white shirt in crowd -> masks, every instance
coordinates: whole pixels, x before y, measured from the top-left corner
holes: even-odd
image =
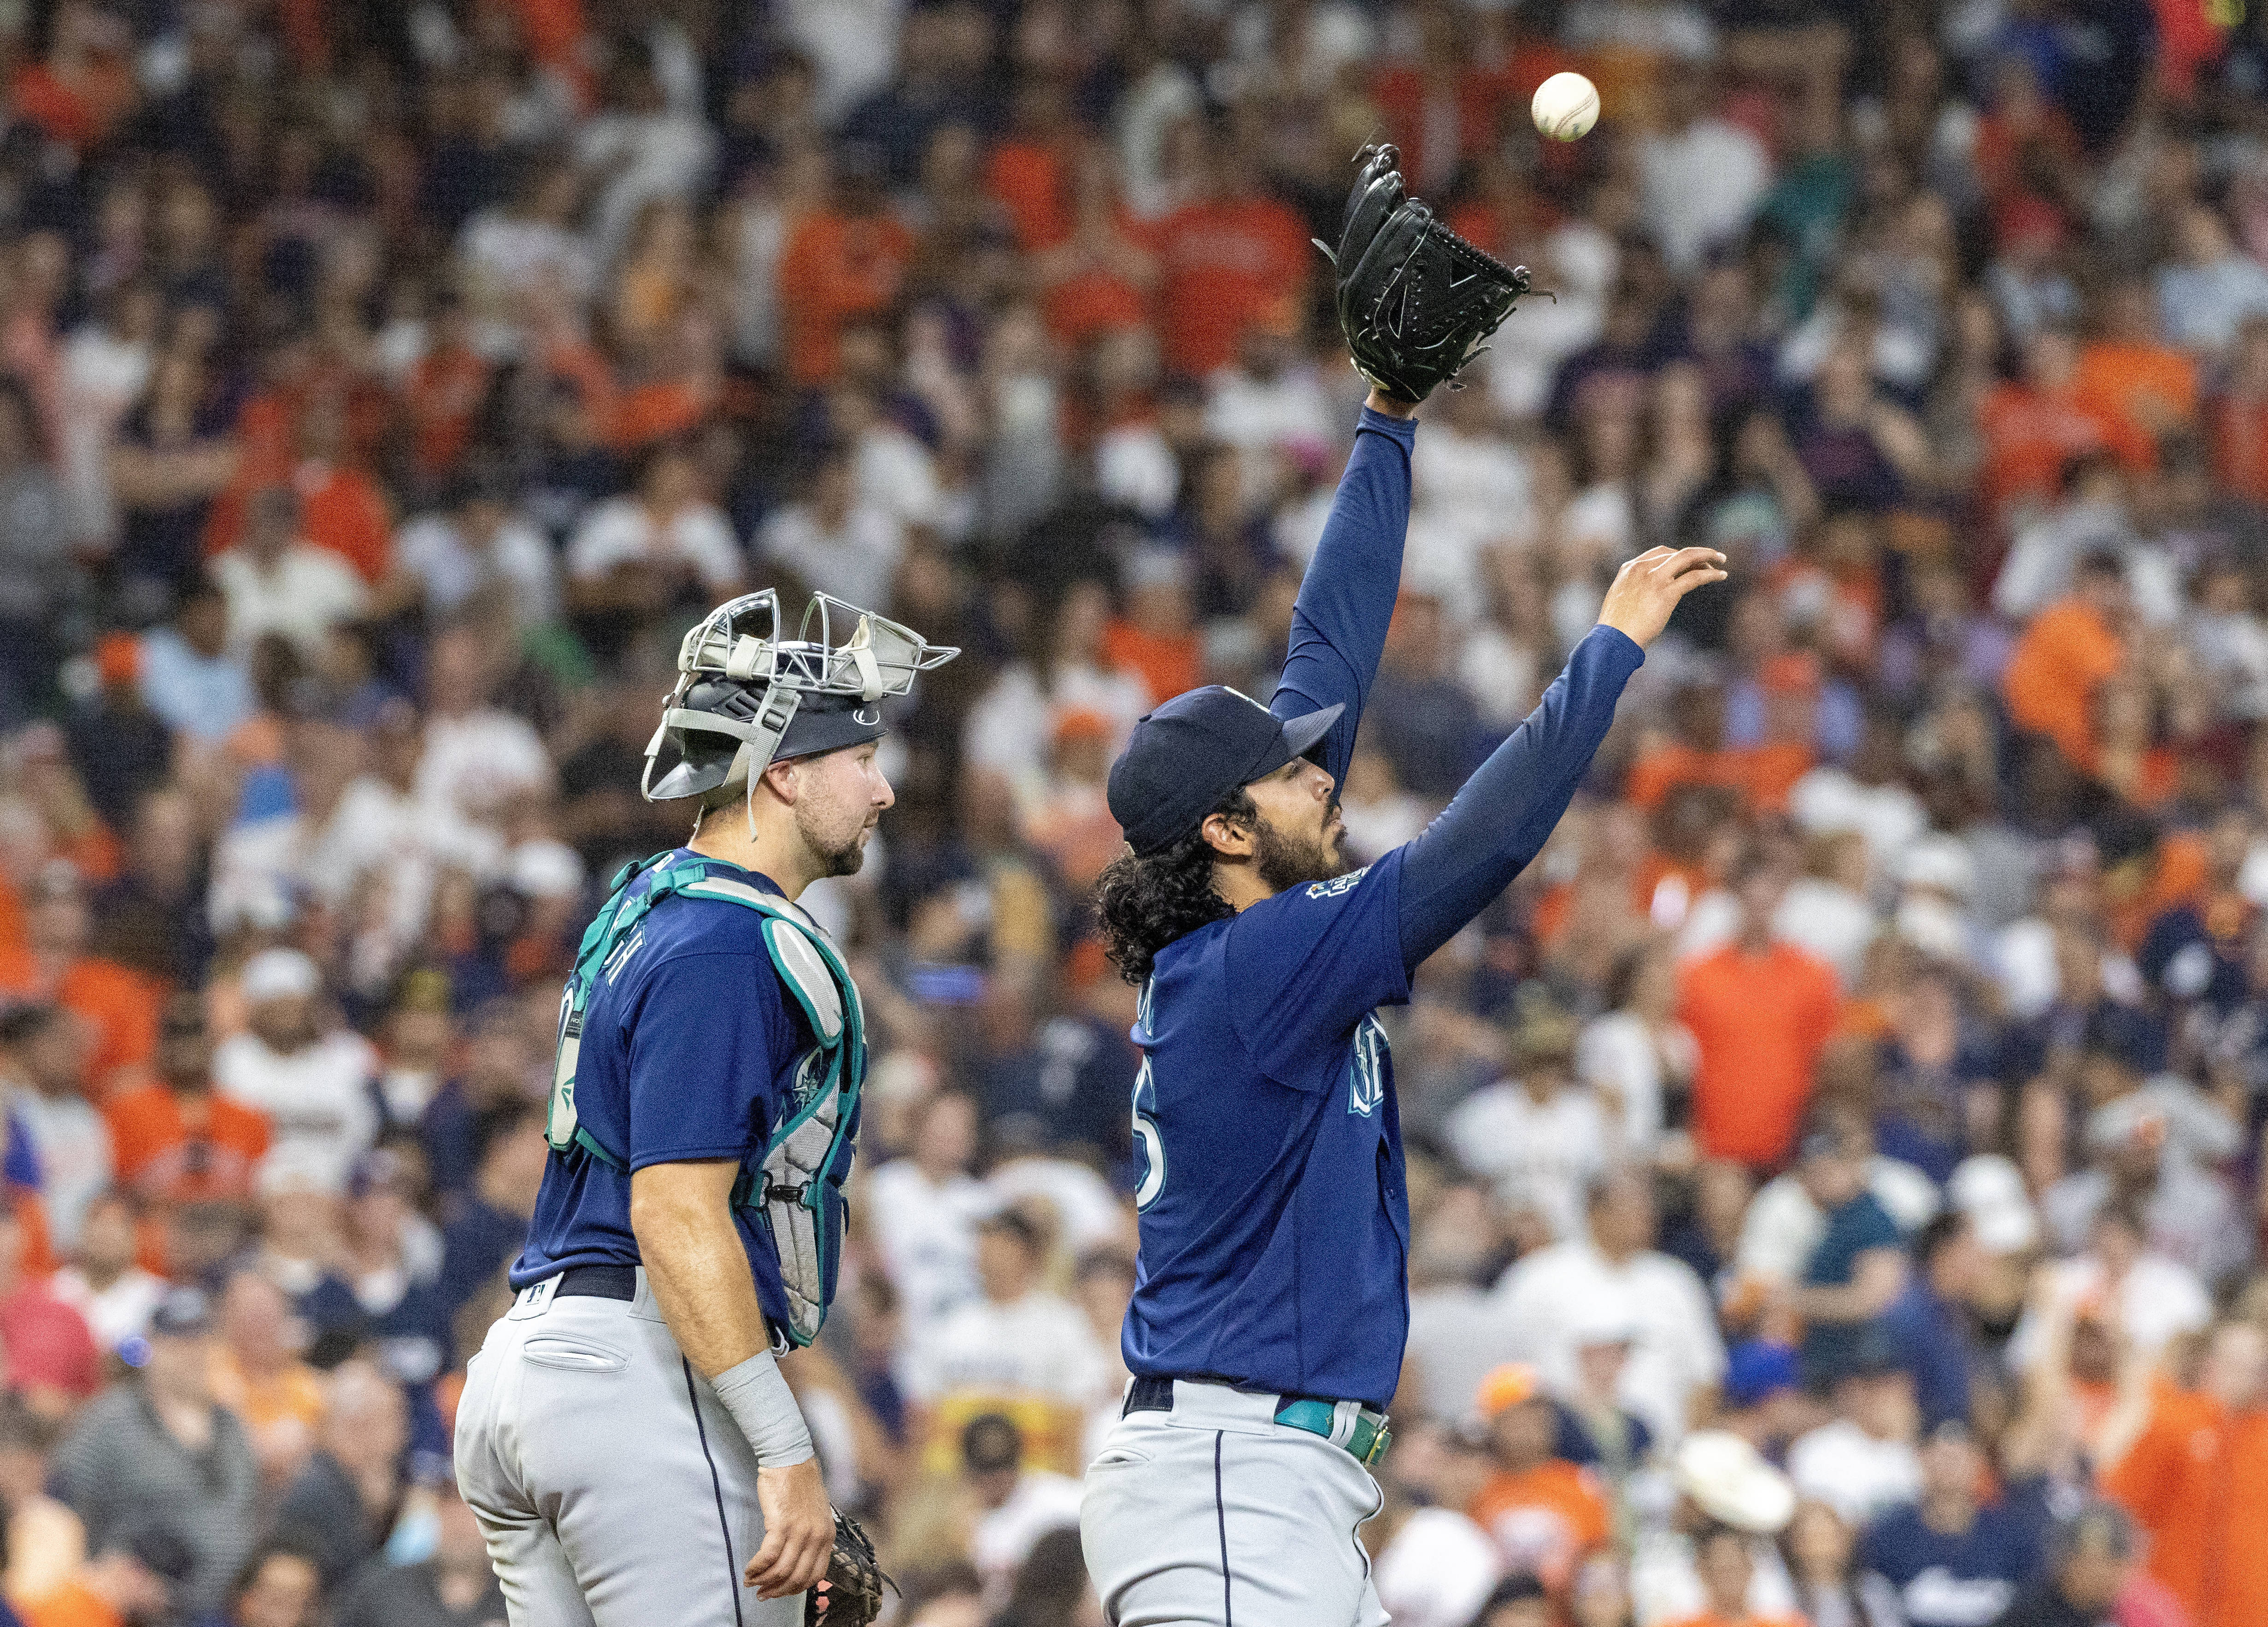
[[[904,1354],[906,1388],[915,1399],[928,1401],[959,1392],[1045,1399],[1083,1409],[1108,1388],[1109,1367],[1084,1317],[1067,1299],[1036,1289],[1009,1305],[978,1298],[946,1313],[924,1339],[909,1343]]]
[[[230,647],[246,652],[264,635],[279,633],[305,654],[317,653],[331,629],[362,614],[368,595],[361,578],[340,554],[296,543],[264,568],[242,550],[232,549],[215,558],[210,569],[226,600]]]
[[[48,1096],[26,1088],[10,1093],[7,1108],[22,1126],[37,1155],[40,1169],[40,1189],[53,1237],[60,1251],[74,1248],[86,1209],[112,1182],[114,1165],[108,1129],[100,1113],[79,1095]]]
[[[1784,1282],[1798,1281],[1826,1231],[1826,1217],[1793,1173],[1777,1177],[1759,1190],[1743,1219],[1735,1256],[1736,1271],[1744,1278]],[[1934,1217],[1942,1204],[1936,1186],[1923,1172],[1905,1162],[1876,1153],[1868,1161],[1868,1189],[1904,1233],[1911,1235]]]
[[[1862,1527],[1881,1514],[1918,1498],[1922,1486],[1918,1453],[1911,1442],[1879,1439],[1848,1419],[1837,1419],[1798,1437],[1788,1452],[1787,1471],[1800,1495],[1829,1504],[1854,1528]]]
[[[1092,1168],[1074,1159],[1035,1154],[1015,1157],[995,1167],[983,1182],[995,1211],[1028,1198],[1037,1198],[1052,1209],[1061,1231],[1061,1245],[1073,1255],[1099,1246],[1128,1239],[1125,1211],[1106,1180]]]
[[[1594,1095],[1583,1086],[1564,1087],[1540,1103],[1523,1086],[1508,1078],[1476,1091],[1454,1112],[1447,1128],[1451,1144],[1466,1170],[1494,1181],[1502,1202],[1508,1208],[1532,1207],[1546,1219],[1555,1238],[1566,1239],[1581,1231],[1584,1194],[1591,1180],[1605,1169],[1616,1144]]]
[[[1661,1627],[1702,1616],[1708,1609],[1708,1599],[1697,1572],[1691,1538],[1662,1527],[1642,1535],[1636,1545],[1631,1570],[1631,1588],[1638,1627]],[[1759,1616],[1800,1619],[1796,1590],[1778,1547],[1771,1538],[1759,1536],[1749,1543],[1754,1572],[1747,1602],[1750,1613]]]
[[[431,809],[476,825],[492,817],[509,797],[549,786],[553,765],[539,736],[525,720],[492,707],[480,707],[458,716],[429,715],[415,781],[419,800]]]
[[[1004,1605],[1016,1574],[1040,1538],[1055,1529],[1074,1528],[1079,1525],[1083,1489],[1080,1482],[1051,1471],[1027,1468],[1020,1473],[1014,1489],[1000,1507],[984,1512],[976,1521],[970,1543],[970,1559],[985,1584],[987,1598]]]
[[[2073,1311],[2104,1301],[2117,1331],[2140,1352],[2155,1356],[2178,1336],[2201,1330],[2213,1320],[2213,1302],[2193,1270],[2156,1252],[2144,1252],[2114,1287],[2107,1287],[2103,1261],[2091,1255],[2048,1263],[2044,1288],[2047,1298],[2062,1310]],[[2011,1337],[2006,1356],[2011,1369],[2026,1370],[2039,1357],[2044,1333],[2035,1308],[2028,1305]]]
[[[798,503],[780,509],[766,520],[758,535],[758,551],[766,560],[788,567],[811,587],[865,607],[885,603],[904,546],[904,531],[899,520],[878,504],[860,500],[850,505],[840,525],[829,530],[814,506]]]
[[[1413,1288],[1410,1297],[1410,1317],[1407,1358],[1415,1374],[1425,1412],[1432,1417],[1454,1421],[1474,1411],[1483,1379],[1520,1346],[1520,1326],[1502,1296],[1458,1281]]]
[[[1611,1093],[1621,1104],[1619,1128],[1622,1148],[1626,1157],[1641,1159],[1650,1157],[1660,1138],[1664,1122],[1663,1096],[1668,1081],[1662,1049],[1670,1048],[1689,1076],[1698,1054],[1694,1040],[1682,1026],[1674,1027],[1660,1044],[1646,1019],[1633,1011],[1609,1012],[1587,1024],[1579,1039],[1576,1062],[1577,1075],[1595,1090]]]
[[[220,1091],[269,1115],[272,1132],[269,1157],[289,1165],[326,1191],[343,1194],[353,1161],[373,1143],[379,1128],[376,1110],[367,1084],[379,1070],[378,1054],[366,1040],[350,1030],[325,1034],[298,1052],[279,1054],[252,1032],[241,1032],[223,1042],[214,1053],[213,1075]]]
[[[1804,950],[1829,965],[1846,990],[1856,981],[1867,947],[1875,936],[1880,924],[1874,908],[1862,895],[1823,879],[1805,876],[1790,884],[1772,917],[1773,937]],[[1740,927],[1740,906],[1728,891],[1714,888],[1695,901],[1677,936],[1677,952],[1682,958],[1697,958],[1712,953],[1734,939]]]
[[[977,1297],[979,1290],[976,1268],[976,1222],[996,1203],[983,1183],[961,1172],[934,1183],[913,1159],[902,1157],[876,1167],[865,1180],[865,1203],[890,1282],[896,1287],[908,1341],[957,1306]]]
[[[114,1351],[129,1340],[144,1336],[156,1305],[172,1286],[164,1279],[138,1267],[129,1267],[105,1289],[95,1291],[77,1266],[65,1266],[49,1278],[47,1286],[51,1295],[80,1313],[101,1350]]]
[[[1682,275],[1697,270],[1711,249],[1735,239],[1746,229],[1771,182],[1770,160],[1761,143],[1748,130],[1716,117],[1695,119],[1682,133],[1657,133],[1641,139],[1638,153],[1641,214],[1667,261]]]
[[[554,554],[540,529],[517,516],[505,520],[484,547],[470,543],[452,516],[438,514],[418,517],[403,527],[395,538],[395,556],[401,566],[423,584],[427,609],[437,618],[447,618],[481,590],[499,582],[506,585],[514,618],[521,625],[541,625],[555,618],[558,609]]]
[[[657,525],[645,504],[628,495],[596,506],[577,530],[567,546],[568,573],[578,580],[600,579],[623,564],[688,566],[706,588],[722,594],[740,585],[743,565],[741,550],[723,512],[707,503],[688,504],[677,511],[666,524]]]
[[[1626,1311],[1633,1336],[1618,1391],[1621,1402],[1646,1422],[1665,1446],[1679,1440],[1686,1431],[1691,1397],[1697,1390],[1718,1382],[1726,1369],[1726,1357],[1707,1291],[1689,1266],[1660,1251],[1640,1251],[1617,1265],[1585,1237],[1550,1246],[1516,1263],[1498,1282],[1495,1292],[1507,1324],[1520,1334],[1514,1354],[1534,1364],[1548,1387],[1565,1393],[1577,1382],[1574,1330],[1584,1325],[1587,1311],[1605,1300],[1614,1300]]]
[[[1456,1510],[1429,1506],[1411,1513],[1376,1562],[1373,1581],[1395,1627],[1462,1627],[1472,1619],[1501,1578],[1502,1565],[1496,1542],[1476,1522]]]

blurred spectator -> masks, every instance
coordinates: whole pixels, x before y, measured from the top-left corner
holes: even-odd
[[[239,653],[249,652],[265,635],[281,635],[306,658],[318,655],[326,635],[335,627],[364,614],[369,604],[369,588],[344,558],[301,535],[301,508],[296,494],[285,486],[269,486],[250,496],[242,539],[211,561],[214,578],[226,599],[230,646]]]
[[[2060,1524],[2049,1548],[2047,1573],[2031,1585],[2001,1619],[2005,1627],[2087,1627],[2089,1623],[2120,1619],[2134,1564],[2134,1531],[2124,1514],[2109,1504],[2096,1503]]]
[[[118,1534],[159,1523],[174,1532],[195,1558],[180,1600],[192,1617],[220,1606],[256,1536],[254,1516],[259,1477],[249,1439],[235,1416],[214,1400],[210,1375],[213,1362],[211,1312],[202,1294],[193,1289],[176,1289],[160,1304],[151,1319],[149,1357],[138,1383],[111,1389],[85,1408],[56,1452],[53,1470],[55,1492],[85,1523],[89,1549],[98,1552]]]
[[[84,1091],[90,1037],[76,1015],[57,1006],[26,1005],[0,1017],[0,1060],[11,1123],[26,1137],[55,1241],[67,1250],[75,1245],[85,1207],[109,1185],[114,1172],[109,1135],[100,1115],[87,1100]]]
[[[1667,1520],[1647,1530],[1632,1560],[1631,1587],[1639,1627],[1661,1627],[1702,1616],[1712,1608],[1711,1590],[1698,1565],[1701,1542],[1712,1534],[1728,1529],[1743,1536],[1749,1572],[1744,1610],[1770,1619],[1793,1616],[1797,1609],[1795,1587],[1774,1540],[1794,1516],[1797,1498],[1786,1477],[1744,1439],[1718,1431],[1696,1431],[1680,1443],[1671,1463],[1674,1500]],[[1721,1559],[1720,1580],[1729,1581],[1730,1564]]]
[[[477,1521],[450,1481],[435,1489],[437,1532],[431,1557],[368,1567],[342,1597],[335,1620],[338,1627],[455,1627],[466,1621],[487,1622],[499,1619],[507,1606],[489,1563],[485,1543]]]
[[[1968,1424],[1982,1367],[1973,1305],[1987,1265],[1969,1217],[1955,1209],[1937,1217],[1914,1239],[1912,1269],[1904,1288],[1882,1314],[1882,1326],[1899,1352],[1902,1364],[1915,1375],[1917,1399],[1925,1428],[1933,1431],[1942,1423]]]
[[[400,1468],[409,1437],[409,1421],[401,1391],[375,1364],[350,1359],[327,1375],[321,1426],[314,1450],[284,1490],[275,1515],[277,1531],[295,1535],[318,1562],[326,1590],[335,1589],[381,1549],[402,1509],[404,1492]]]
[[[1494,1539],[1506,1572],[1539,1577],[1555,1594],[1564,1595],[1573,1581],[1576,1567],[1587,1554],[1608,1540],[1611,1523],[1609,1505],[1591,1472],[1555,1456],[1557,1415],[1531,1368],[1508,1364],[1493,1372],[1484,1381],[1476,1406],[1487,1428],[1493,1470],[1466,1511]]]
[[[1919,1422],[1912,1379],[1880,1328],[1869,1328],[1828,1379],[1833,1417],[1797,1438],[1788,1449],[1788,1474],[1800,1494],[1830,1504],[1855,1529],[1922,1494],[1922,1470],[1917,1443]]]
[[[194,1574],[195,1557],[185,1544],[163,1525],[151,1525],[117,1533],[59,1586],[25,1602],[24,1627],[97,1627],[97,1623],[163,1621],[174,1618],[175,1594]]]
[[[36,1415],[53,1423],[68,1419],[101,1387],[100,1355],[84,1317],[26,1270],[26,1230],[11,1209],[0,1205],[0,1350],[4,1350],[6,1383]]]
[[[1661,1442],[1674,1444],[1684,1431],[1693,1397],[1724,1373],[1725,1356],[1705,1288],[1690,1267],[1649,1246],[1658,1230],[1650,1180],[1639,1170],[1623,1166],[1601,1177],[1591,1185],[1586,1201],[1587,1231],[1529,1254],[1505,1274],[1496,1291],[1500,1325],[1509,1329],[1550,1385],[1563,1393],[1575,1386],[1580,1365],[1575,1340],[1585,1317],[1603,1308],[1627,1319],[1631,1337],[1616,1393]]]
[[[1800,1150],[1798,1179],[1825,1219],[1824,1231],[1810,1252],[1799,1283],[1787,1291],[1788,1305],[1805,1325],[1802,1351],[1807,1374],[1817,1381],[1832,1381],[1853,1362],[1861,1342],[1906,1288],[1910,1272],[1898,1224],[1868,1188],[1866,1150],[1857,1139],[1831,1124],[1807,1133]]]
[[[1764,1615],[1751,1609],[1749,1600],[1755,1582],[1756,1566],[1747,1534],[1728,1527],[1716,1526],[1705,1529],[1696,1539],[1696,1564],[1708,1602],[1705,1612],[1682,1620],[1678,1627],[1784,1627],[1802,1618],[1791,1616]]]
[[[267,1115],[216,1091],[212,1069],[214,1055],[203,1002],[195,994],[182,993],[166,1001],[158,1021],[153,1082],[112,1096],[105,1109],[118,1178],[150,1202],[169,1205],[220,1198],[241,1200],[250,1195],[253,1170],[269,1149],[269,1129]]]
[[[1922,1452],[1920,1497],[1914,1505],[1883,1514],[1864,1533],[1859,1563],[1895,1592],[1903,1619],[1915,1627],[1948,1627],[2003,1616],[2037,1564],[2029,1522],[2004,1504],[1979,1506],[1979,1488],[1987,1476],[1988,1461],[1962,1424],[1948,1421],[1933,1428]]]
[[[972,1099],[958,1091],[940,1091],[913,1109],[905,1155],[876,1169],[867,1183],[880,1249],[910,1322],[926,1328],[977,1292],[976,1221],[990,1202],[983,1186],[967,1172],[976,1151],[976,1113]]]
[[[377,1113],[368,1087],[377,1065],[374,1051],[359,1035],[328,1022],[319,973],[312,960],[296,950],[266,950],[246,964],[239,983],[247,1009],[247,1029],[222,1044],[213,1054],[212,1076],[220,1092],[266,1117],[274,1129],[270,1157],[305,1172],[328,1191],[343,1191],[353,1160],[369,1146],[377,1130]]]
[[[126,1357],[137,1357],[145,1343],[151,1317],[169,1288],[166,1281],[138,1264],[137,1209],[126,1192],[114,1188],[97,1196],[85,1211],[77,1242],[69,1262],[48,1280],[48,1291],[82,1317],[100,1350]]]
[[[1697,1054],[1692,1095],[1695,1138],[1704,1154],[1762,1168],[1779,1163],[1791,1150],[1811,1091],[1815,1068],[1836,1020],[1839,1000],[1832,971],[1808,953],[1773,938],[1772,923],[1787,881],[1771,859],[1750,856],[1732,879],[1742,913],[1738,935],[1724,948],[1681,971],[1678,1018],[1695,1037]]]
[[[264,1543],[246,1560],[229,1589],[227,1612],[221,1619],[230,1627],[313,1627],[321,1597],[320,1575],[314,1558],[291,1540],[278,1538]]]
[[[1539,990],[1521,1007],[1510,1048],[1515,1076],[1476,1091],[1461,1105],[1447,1127],[1451,1145],[1467,1172],[1494,1180],[1499,1202],[1509,1211],[1529,1210],[1541,1220],[1544,1234],[1557,1239],[1570,1239],[1580,1231],[1584,1194],[1618,1150],[1598,1101],[1572,1076],[1580,1028],[1572,1015],[1557,1008]]]
[[[241,1268],[229,1277],[217,1307],[218,1338],[210,1352],[210,1393],[241,1424],[268,1487],[276,1490],[291,1483],[312,1448],[327,1408],[323,1388],[316,1372],[298,1357],[305,1331],[284,1291],[255,1269]]]
[[[2224,1322],[2213,1330],[2193,1391],[2156,1385],[2139,1432],[2124,1449],[2106,1450],[2105,1490],[2136,1518],[2149,1538],[2147,1569],[2201,1627],[2243,1622],[2268,1600],[2268,1563],[2250,1535],[2250,1497],[2232,1489],[2256,1486],[2268,1471],[2268,1335],[2249,1322]],[[2094,1538],[2097,1560],[2124,1560],[2132,1550],[2124,1543],[2108,1545],[2108,1526]],[[2073,1551],[2066,1545],[2058,1580],[2069,1586]],[[2069,1604],[2101,1609],[2073,1597]]]

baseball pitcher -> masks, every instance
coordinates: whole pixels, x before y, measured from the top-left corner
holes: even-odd
[[[1496,896],[1544,844],[1609,728],[1620,693],[1682,596],[1726,575],[1713,551],[1655,550],[1622,566],[1594,627],[1528,720],[1485,762],[1425,834],[1362,870],[1346,870],[1336,795],[1388,627],[1406,532],[1416,403],[1459,368],[1509,312],[1528,279],[1449,234],[1403,188],[1391,147],[1368,156],[1336,253],[1338,312],[1356,361],[1373,386],[1330,517],[1299,595],[1288,662],[1271,706],[1217,686],[1180,695],[1142,721],[1110,774],[1108,800],[1130,849],[1101,878],[1097,902],[1108,950],[1139,989],[1134,1128],[1141,1158],[1138,1279],[1122,1336],[1131,1379],[1121,1416],[1086,1475],[1081,1535],[1091,1573],[1115,1627],[1370,1627],[1386,1621],[1356,1532],[1381,1505],[1370,1468],[1383,1455],[1407,1332],[1408,1202],[1391,1062],[1374,1009],[1408,998],[1411,972]]]
[[[866,1057],[860,998],[832,942],[795,901],[813,880],[855,872],[892,791],[875,760],[884,704],[959,652],[821,594],[794,639],[783,639],[777,595],[769,590],[728,602],[688,635],[639,788],[648,801],[700,798],[690,841],[625,871],[583,939],[564,996],[548,1133],[552,1150],[525,1251],[509,1275],[518,1298],[473,1360],[458,1415],[455,1460],[463,1497],[479,1517],[514,1627],[780,1627],[818,1619],[858,1627],[880,1604],[871,1546],[829,1510],[810,1438],[775,1358],[815,1338],[835,1290],[847,1179]]]

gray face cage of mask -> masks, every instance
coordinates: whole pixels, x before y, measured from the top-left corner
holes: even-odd
[[[750,788],[753,831],[753,787],[774,758],[803,756],[880,737],[882,701],[910,693],[916,677],[958,656],[958,647],[932,646],[910,629],[823,593],[814,594],[793,640],[783,640],[777,592],[767,588],[721,604],[685,636],[678,658],[679,678],[645,753],[640,793],[648,802],[676,801],[742,781]],[[656,781],[656,766],[671,752],[679,759]]]

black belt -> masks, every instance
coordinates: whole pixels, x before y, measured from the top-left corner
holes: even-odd
[[[589,1264],[570,1268],[558,1275],[553,1298],[587,1297],[630,1302],[637,1297],[637,1267],[619,1264]]]

